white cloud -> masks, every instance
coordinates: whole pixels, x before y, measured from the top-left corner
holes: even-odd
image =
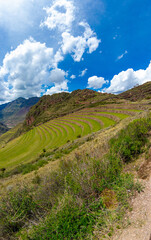
[[[89,78],[88,81],[88,87],[87,85],[88,88],[99,89],[104,85],[102,84],[104,84],[108,81],[104,81],[106,80],[102,77],[93,76]]]
[[[77,77],[75,75],[70,75],[72,76],[69,78],[74,79]]]
[[[69,29],[70,29],[71,26],[73,21],[74,21],[74,6],[72,2],[73,1],[63,0],[58,0],[54,1],[52,6],[50,7],[44,8],[47,14],[47,17],[46,17],[44,22],[41,23],[41,26],[45,26],[49,28],[49,29],[53,29],[57,28],[62,31]]]
[[[101,41],[96,38],[96,37],[92,37],[88,39],[87,44],[89,49],[89,53],[91,53],[95,51],[98,47],[100,42]]]
[[[87,68],[82,71],[81,72],[79,75],[79,77],[83,77],[86,73],[88,69]]]
[[[29,20],[26,18],[28,17],[24,7],[25,0],[14,0],[12,4],[12,1],[10,0],[0,0],[0,25],[5,27],[10,28],[13,30],[15,30],[20,24],[22,22],[26,19],[29,23]],[[28,7],[28,3],[26,7],[25,5],[26,9]],[[20,21],[17,20],[20,19]],[[22,19],[21,17],[22,14]]]
[[[56,85],[47,90],[48,91],[44,94],[49,95],[51,95],[56,93],[60,93],[63,92],[68,91],[67,81],[65,81],[60,84],[54,84]]]
[[[41,44],[40,42],[36,42],[31,38],[26,40],[21,44],[14,50],[9,53],[7,53],[3,61],[3,66],[0,67],[0,78],[1,82],[0,91],[3,91],[3,98],[1,102],[5,101],[7,98],[7,101],[11,101],[21,96],[27,98],[35,96],[40,96],[41,92],[45,93],[42,86],[45,84],[48,87],[54,83],[59,90],[59,84],[62,90],[64,85],[65,80],[66,72],[60,69],[56,68],[55,69],[54,60],[53,48],[47,48],[45,44]]]
[[[59,62],[63,61],[64,59],[64,57],[61,50],[59,49],[56,53],[54,57],[54,66],[57,67]]]
[[[87,45],[85,38],[81,37],[82,36],[75,37],[70,34],[71,33],[65,32],[62,34],[63,42],[61,48],[62,48],[63,54],[68,54],[69,52],[72,56],[74,60],[74,61],[79,62],[80,62],[83,55],[85,51],[85,49]]]
[[[37,24],[37,26],[38,26],[40,19],[42,15],[41,11],[43,4],[46,4],[47,0],[40,0],[42,1],[34,0],[0,0],[0,27],[2,27],[9,32],[15,32],[18,34],[24,33]],[[35,13],[37,14],[32,14]]]
[[[51,1],[51,6],[45,8],[45,11],[40,11],[44,5],[48,4],[49,0],[41,0],[39,3],[38,0],[0,0],[0,27],[3,26],[11,31],[15,31],[20,34],[21,30],[23,34],[27,33],[33,26],[40,26],[35,24],[39,22],[44,13],[46,13],[46,18],[41,24],[42,27],[46,27],[50,30],[58,30],[58,37],[60,41],[55,43],[55,54],[53,48],[47,47],[45,43],[36,42],[35,40],[31,38],[26,40],[16,48],[11,48],[11,51],[5,55],[2,65],[0,67],[0,92],[1,96],[0,103],[6,101],[11,101],[21,96],[27,98],[34,96],[39,96],[45,93],[45,89],[49,88],[46,94],[58,91],[64,91],[68,90],[67,82],[67,73],[58,68],[58,63],[64,60],[66,54],[70,54],[77,63],[83,60],[83,55],[86,51],[90,54],[98,48],[100,41],[97,37],[96,33],[94,32],[86,21],[79,22],[75,13],[76,9],[72,0],[57,0]],[[71,79],[77,76],[72,75]],[[82,72],[83,76],[87,72]],[[27,27],[27,32],[24,29]],[[51,89],[50,86],[54,86]]]
[[[63,32],[62,35],[62,44],[61,48],[63,52],[63,54],[67,54],[70,53],[75,61],[78,62],[80,62],[84,53],[86,49],[88,49],[88,53],[91,53],[95,51],[98,47],[99,46],[100,40],[97,39],[96,35],[97,34],[93,32],[88,24],[88,23],[81,22],[79,25],[83,26],[85,28],[82,36],[78,36],[74,37],[71,33],[67,32]]]
[[[65,81],[66,72],[63,70],[57,68],[55,69],[54,69],[51,71],[49,79],[50,79],[50,82],[52,82],[56,84],[57,84],[61,83]]]
[[[125,52],[121,55],[117,57],[117,60],[119,60],[123,58],[127,53],[128,55],[128,51],[126,49]]]
[[[51,7],[49,7],[45,8],[47,15],[44,22],[40,23],[42,27],[46,26],[49,30],[58,29],[60,34],[61,31],[61,46],[59,50],[60,52],[60,56],[63,57],[63,55],[69,54],[73,57],[74,61],[79,62],[83,59],[82,57],[87,48],[89,55],[93,52],[98,48],[99,44],[101,41],[97,39],[96,33],[91,29],[88,23],[84,21],[78,22],[75,15],[75,7],[72,1],[66,0],[57,0],[55,1],[54,1]],[[82,34],[76,37],[73,33],[76,25],[76,28],[83,27],[84,30]]]
[[[110,83],[110,87],[106,89],[106,92],[113,93],[119,93],[127,90],[130,89],[136,85],[139,84],[139,85],[149,81],[151,81],[151,61],[149,65],[146,69],[147,70],[142,70],[142,69],[135,71],[133,69],[129,69],[125,71],[120,72],[119,74],[114,76]]]
[[[85,30],[84,35],[84,37],[87,41],[91,36],[93,36],[94,33],[91,29],[88,23],[86,22],[81,22],[80,21],[79,26],[82,26]]]

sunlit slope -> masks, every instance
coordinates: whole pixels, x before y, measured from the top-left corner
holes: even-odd
[[[106,109],[94,108],[92,109],[85,109],[69,115],[52,120],[44,124],[34,128],[28,132],[21,136],[13,140],[5,145],[6,146],[2,145],[0,151],[0,168],[4,167],[8,169],[8,168],[12,168],[17,165],[21,163],[29,162],[37,158],[44,148],[47,150],[50,150],[54,148],[59,147],[65,144],[69,141],[75,140],[77,138],[88,135],[88,134],[99,131],[101,129],[106,128],[113,125],[117,122],[123,119],[128,117],[133,114],[136,114],[135,110],[124,109],[124,111],[117,109]]]

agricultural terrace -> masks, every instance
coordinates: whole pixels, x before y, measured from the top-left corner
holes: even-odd
[[[4,168],[11,169],[19,164],[29,162],[36,159],[44,149],[48,150],[56,148],[62,146],[68,142],[87,135],[100,130],[114,125],[121,120],[133,115],[137,114],[141,110],[133,109],[122,109],[119,105],[117,109],[109,107],[105,107],[99,108],[89,108],[67,115],[63,117],[57,118],[34,128],[28,132],[17,138],[11,141],[6,144],[5,143],[1,144],[0,155],[0,168]]]

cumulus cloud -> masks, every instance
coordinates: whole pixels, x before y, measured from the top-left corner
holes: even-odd
[[[3,102],[6,98],[8,102],[21,96],[27,98],[34,96],[39,96],[44,91],[42,87],[44,85],[49,86],[55,83],[58,89],[61,84],[65,82],[65,77],[66,73],[61,69],[55,68],[54,63],[54,56],[52,48],[47,48],[45,44],[41,44],[40,42],[37,42],[31,38],[26,40],[21,44],[14,50],[9,53],[7,53],[3,61],[3,65],[0,68],[0,79],[1,84],[0,88],[3,93]],[[60,88],[63,89],[63,87]]]
[[[70,34],[71,33],[65,32],[62,35],[63,40],[62,43],[62,48],[61,46],[63,53],[64,54],[68,54],[69,52],[72,56],[74,60],[75,61],[80,62],[81,59],[85,51],[86,45],[86,40],[82,37],[81,36],[75,37]]]
[[[78,62],[80,62],[84,53],[86,49],[88,49],[88,53],[92,53],[93,52],[98,48],[100,42],[101,41],[97,39],[96,34],[92,31],[90,27],[87,23],[81,22],[79,25],[84,27],[84,30],[83,35],[74,37],[71,33],[67,32],[63,32],[62,35],[62,44],[61,48],[64,54],[70,53],[75,61]]]
[[[54,57],[54,66],[57,67],[59,62],[63,61],[64,59],[64,57],[61,50],[59,49],[56,53]]]
[[[50,78],[49,78],[51,82],[54,82],[56,84],[60,84],[58,83],[64,82],[66,74],[67,73],[63,70],[56,68],[57,69],[53,69],[50,74]]]
[[[110,87],[106,89],[106,92],[113,93],[119,93],[127,90],[130,89],[136,85],[139,84],[139,85],[149,81],[151,81],[151,61],[149,65],[146,69],[146,70],[141,69],[136,71],[135,72],[132,68],[125,71],[120,72],[119,74],[114,76],[110,83]]]
[[[106,80],[102,77],[93,76],[89,78],[88,81],[88,87],[87,85],[88,88],[99,89],[104,85],[102,84],[104,84],[108,81],[104,81]]]
[[[51,95],[55,93],[60,93],[66,91],[68,91],[68,88],[67,81],[63,81],[61,84],[57,84],[56,82],[55,86],[54,86],[47,90],[48,91],[44,94],[48,95]]]
[[[43,22],[41,23],[41,27],[46,27],[50,30],[54,29],[58,29],[61,34],[61,46],[59,50],[60,52],[60,56],[66,55],[67,54],[71,54],[71,55],[76,62],[80,62],[85,51],[88,50],[89,55],[90,54],[95,51],[98,47],[100,42],[101,42],[97,37],[95,32],[91,29],[88,23],[84,21],[80,22],[77,22],[77,20],[75,16],[75,7],[72,1],[66,0],[57,0],[55,1],[54,1],[51,7],[49,7],[45,8],[45,9],[47,16]],[[82,27],[83,27],[83,33],[79,35],[76,35],[72,33],[74,29],[73,23],[73,21],[75,26],[75,23],[77,28]]]
[[[67,91],[68,87],[67,73],[58,68],[58,64],[64,60],[66,54],[70,54],[74,60],[74,61],[79,62],[83,59],[83,55],[86,51],[89,55],[98,48],[100,41],[97,37],[96,33],[94,32],[86,21],[79,22],[75,12],[76,9],[72,0],[54,0],[50,7],[46,7],[42,13],[36,15],[32,12],[37,12],[36,9],[40,12],[40,7],[45,5],[50,1],[46,0],[39,2],[36,0],[14,0],[12,5],[12,0],[0,0],[0,27],[3,25],[7,26],[11,30],[26,33],[23,28],[27,26],[32,27],[35,23],[34,18],[38,19],[46,12],[46,17],[41,24],[41,27],[46,27],[50,30],[57,30],[57,33],[60,38],[60,42],[55,45],[56,53],[52,47],[48,48],[45,43],[38,42],[31,38],[26,40],[15,49],[11,48],[10,52],[6,54],[0,67],[0,92],[1,96],[0,103],[7,101],[11,101],[21,96],[27,98],[34,96],[39,96],[45,93],[48,88],[47,94],[51,94],[56,92]],[[69,78],[73,79],[77,76],[73,75]],[[87,72],[82,71],[81,76]]]
[[[54,1],[52,6],[50,7],[44,8],[47,14],[47,16],[44,21],[44,22],[41,23],[41,26],[45,26],[49,28],[49,29],[53,29],[57,28],[62,31],[66,30],[71,28],[72,23],[74,20],[74,6],[72,2],[71,1],[63,0],[57,0],[55,1]]]
[[[79,75],[79,77],[83,77],[87,72],[88,69],[87,68],[82,71],[81,72]]]

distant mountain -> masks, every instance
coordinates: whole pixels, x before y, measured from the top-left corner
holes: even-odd
[[[1,135],[8,131],[9,129],[5,124],[1,123],[0,124],[0,135]]]
[[[87,89],[83,89],[85,90],[76,90],[71,93],[61,92],[63,93],[54,94],[50,96],[51,95],[45,95],[40,98],[39,102],[30,109],[27,115],[25,120],[24,125],[25,128],[29,126],[37,125],[41,123],[43,123],[51,119],[58,117],[77,111],[81,109],[90,106],[88,107],[94,106],[98,104],[102,104],[106,101],[111,101],[116,98],[116,96],[112,94],[102,93]]]
[[[25,99],[20,97],[20,98],[17,99],[11,102],[1,105],[0,106],[0,122],[1,122],[6,125],[6,126],[11,128],[19,123],[24,121],[25,117],[29,110],[31,106],[32,106],[38,102],[39,100],[39,98],[38,97],[28,98],[30,99]]]
[[[146,99],[151,99],[151,82],[148,82],[141,85],[137,86],[136,86],[133,88],[118,95],[120,98],[132,101],[136,101]]]

